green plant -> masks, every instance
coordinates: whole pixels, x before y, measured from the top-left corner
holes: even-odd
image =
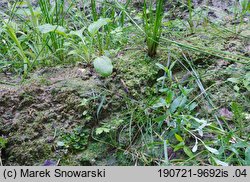
[[[121,13],[120,23],[121,21],[121,27],[124,27],[126,14],[125,13],[123,10]],[[127,0],[125,5],[124,8],[125,12],[126,11],[128,7],[131,2],[131,0]]]
[[[0,137],[0,150],[4,149],[5,148],[7,143],[7,139],[6,139],[2,137]]]
[[[188,21],[192,35],[194,32],[194,23],[192,18],[193,14],[192,16],[193,12],[192,3],[192,0],[187,0],[187,4],[189,13],[189,17]]]
[[[243,19],[247,12],[250,12],[250,1],[248,0],[241,0],[239,1],[240,3],[241,8],[240,13],[240,25],[241,27],[243,23]]]
[[[192,93],[192,89],[183,88],[181,85],[172,81],[172,70],[174,63],[170,64],[172,65],[166,67],[160,64],[156,64],[167,73],[164,76],[158,79],[159,83],[161,86],[159,91],[160,97],[156,99],[151,107],[155,111],[150,113],[153,116],[158,116],[154,119],[158,126],[158,130],[159,134],[157,136],[161,139],[164,144],[165,162],[169,163],[168,157],[169,155],[167,148],[172,148],[175,153],[181,149],[190,158],[184,161],[185,162],[196,157],[201,152],[206,152],[203,150],[199,151],[202,147],[208,151],[209,161],[211,164],[216,165],[228,166],[230,164],[236,164],[243,165],[247,163],[248,157],[244,155],[248,152],[249,144],[244,138],[242,134],[243,115],[239,105],[233,103],[232,108],[237,125],[236,126],[240,129],[240,133],[232,131],[228,132],[222,128],[217,127],[215,124],[204,119],[198,119],[195,115],[195,109],[199,106],[194,102],[188,102],[190,93]],[[210,140],[203,139],[203,136],[209,133],[213,135]],[[195,140],[192,142],[191,137]],[[240,147],[241,152],[238,152]],[[195,71],[193,75],[196,75]],[[210,146],[213,145],[213,148]]]
[[[84,27],[78,30],[70,31],[67,35],[67,42],[65,43],[65,47],[67,47],[69,51],[67,55],[70,56],[76,57],[78,61],[80,57],[80,59],[85,61],[86,63],[90,64],[93,58],[95,51],[94,47],[92,45],[92,40],[90,37],[84,36],[84,32],[86,28],[87,27]]]
[[[172,40],[168,38],[161,36],[158,38],[162,41],[160,42],[158,41],[156,45],[160,44],[161,45],[166,48],[166,43],[167,45],[171,44],[181,48],[186,49],[208,55],[211,55],[216,57],[221,58],[234,62],[238,62],[244,64],[248,64],[249,58],[245,56],[233,54],[229,52],[215,49],[207,48],[203,46],[199,46]],[[124,8],[120,3],[116,1],[116,7],[123,11],[140,32],[141,32],[147,37],[153,33],[154,31],[152,30],[154,30],[159,33],[161,29],[155,29],[151,26],[152,27],[146,26],[150,24],[144,19],[144,24],[148,24],[144,26],[144,31],[139,25]],[[161,18],[158,18],[154,25],[158,25],[159,27],[157,28],[161,28],[159,21],[160,19],[160,23],[163,17],[159,17]],[[144,4],[144,16],[147,12],[147,10],[145,7],[145,2]],[[158,12],[162,9],[158,8],[160,10],[156,12]],[[149,15],[153,15],[150,13],[149,11]],[[145,29],[146,27],[151,29]],[[152,31],[147,31],[147,30],[151,30]],[[161,1],[157,1],[158,3]],[[149,16],[149,18],[151,17],[153,16]],[[154,40],[152,39],[151,39],[149,40]],[[156,27],[158,26],[153,26]]]
[[[79,151],[83,150],[87,146],[89,138],[89,132],[91,132],[87,129],[84,129],[84,127],[77,126],[79,127],[75,127],[72,132],[68,133],[66,133],[62,134],[61,138],[59,142],[57,142],[57,146],[60,147],[64,147],[72,151]]]
[[[156,12],[154,13],[153,5],[153,1],[152,0],[149,2],[149,6],[147,9],[147,4],[146,0],[144,0],[143,16],[144,26],[144,30],[146,34],[146,39],[148,50],[148,54],[150,57],[154,57],[156,55],[156,51],[159,44],[159,42],[161,35],[162,27],[163,12],[164,0],[161,0],[157,1],[156,6]]]
[[[105,77],[106,77],[112,74],[113,70],[113,66],[111,61],[108,57],[104,56],[100,57],[99,57],[95,59],[93,63],[94,65],[94,67],[99,74]]]
[[[233,11],[234,15],[234,19],[235,23],[234,28],[235,34],[239,35],[238,34],[240,33],[241,27],[243,23],[243,19],[246,14],[246,13],[250,11],[250,2],[247,0],[240,0],[238,1],[234,1]],[[238,22],[239,22],[239,26],[237,27]]]
[[[25,52],[23,47],[21,43],[18,38],[17,39],[16,33],[14,29],[11,25],[10,22],[3,22],[5,23],[6,33],[10,38],[13,42],[12,47],[13,45],[14,50],[16,50],[16,51],[20,57],[21,60],[23,60],[23,66],[24,76],[27,76],[28,70],[30,68],[31,64],[31,62],[26,55],[26,52]]]
[[[1,155],[2,150],[6,147],[7,141],[8,140],[2,137],[0,137],[0,166],[3,166],[2,162]]]
[[[119,119],[114,119],[114,120],[107,122],[102,123],[100,127],[96,128],[95,133],[98,136],[107,136],[106,140],[108,140],[113,145],[117,145],[117,137],[119,134],[117,133],[118,129],[124,121],[125,120]]]
[[[110,28],[108,24],[112,21],[111,20],[110,18],[105,18],[108,11],[105,3],[103,3],[102,13],[102,17],[99,15],[98,14],[96,10],[96,1],[92,0],[91,1],[91,6],[93,23],[89,25],[88,29],[90,34],[92,38],[93,43],[95,43],[95,35],[97,38],[97,42],[99,54],[99,56],[103,56],[104,54],[104,49],[107,49],[110,41]],[[101,29],[102,27],[102,31],[98,31]],[[105,25],[107,25],[105,30]],[[103,45],[107,44],[106,45],[106,46]]]
[[[27,74],[30,68],[32,63],[28,56],[29,52],[25,50],[25,45],[23,44],[23,40],[26,36],[25,32],[21,30],[20,29],[19,25],[17,24],[13,18],[16,11],[16,7],[18,3],[19,2],[15,2],[12,6],[9,15],[3,13],[4,16],[1,16],[0,18],[3,24],[2,23],[3,28],[0,32],[4,40],[5,46],[5,48],[2,53],[7,54],[9,54],[9,56],[13,56],[13,51],[12,53],[13,49],[16,55],[17,53],[18,65],[22,67],[22,72],[24,73],[24,77],[28,75]]]
[[[91,10],[91,14],[93,22],[87,23],[86,27],[83,27],[79,30],[72,31],[67,35],[68,39],[67,44],[72,50],[67,55],[72,55],[81,58],[90,64],[94,59],[94,66],[98,72],[102,75],[106,75],[107,77],[107,72],[100,70],[106,70],[97,66],[100,64],[105,67],[111,69],[108,70],[109,74],[112,72],[112,66],[110,59],[106,56],[106,52],[110,47],[111,25],[112,21],[111,19],[114,15],[109,13],[108,7],[104,2],[100,14],[97,13],[96,1],[90,1]],[[104,54],[106,59],[102,63],[97,60],[103,60]],[[109,16],[110,14],[111,18],[105,18]],[[79,39],[75,39],[76,36]],[[97,49],[99,51],[96,51],[96,47]]]
[[[65,56],[64,49],[64,44],[65,40],[64,36],[62,36],[59,34],[65,31],[62,31],[65,24],[65,18],[71,6],[67,7],[64,0],[55,1],[54,3],[51,3],[50,0],[39,0],[38,3],[42,13],[42,18],[41,22],[44,23],[39,26],[39,29],[43,35],[43,41],[50,52],[56,56],[60,61],[63,61]]]
[[[98,21],[98,15],[96,9],[96,2],[95,0],[91,0],[91,5],[92,15],[93,21],[97,22],[93,25],[98,25],[97,19]],[[98,31],[100,27],[97,29],[97,31],[92,32],[97,34],[98,47],[99,51],[99,56],[103,55],[104,51],[103,53],[102,41],[99,31]],[[93,42],[95,41],[93,36],[92,40]],[[91,35],[91,32],[90,33]]]
[[[248,72],[244,75],[240,75],[242,76],[228,78],[227,81],[232,83],[234,85],[233,88],[236,92],[238,94],[240,94],[240,91],[241,89],[246,90],[249,92],[250,90],[250,72]]]
[[[99,19],[92,23],[88,26],[88,30],[92,39],[92,44],[95,45],[95,36],[97,36],[97,43],[99,52],[99,56],[102,56],[104,54],[104,50],[103,43],[105,39],[105,36],[109,37],[107,36],[110,36],[103,31],[101,34],[99,31],[99,30],[106,25],[112,21],[108,18],[99,18]]]
[[[3,19],[5,31],[1,33],[4,33],[3,37],[7,45],[5,51],[5,55],[8,56],[13,57],[13,50],[17,51],[17,56],[10,59],[12,60],[11,65],[16,68],[20,69],[20,61],[24,62],[23,63],[23,67],[21,71],[26,77],[28,72],[40,64],[50,64],[54,58],[54,60],[62,60],[64,55],[62,53],[64,38],[61,33],[66,33],[62,26],[65,19],[60,16],[65,16],[66,13],[62,12],[62,6],[64,6],[63,1],[57,1],[52,5],[49,1],[39,1],[38,3],[39,7],[35,8],[31,5],[30,1],[20,2],[15,2],[11,7],[11,12],[5,15],[8,19]],[[22,4],[27,5],[28,8],[17,8],[18,4]],[[15,22],[21,22],[24,24],[18,24]]]
[[[241,137],[243,136],[244,128],[244,123],[245,115],[244,115],[242,106],[235,102],[232,102],[231,106],[233,114],[233,121],[234,121],[236,125],[239,130],[234,132],[239,133],[240,138]]]

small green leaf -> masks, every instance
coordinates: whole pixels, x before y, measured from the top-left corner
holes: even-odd
[[[198,105],[196,102],[193,102],[189,107],[190,112],[191,111],[195,109]]]
[[[83,99],[82,99],[80,104],[78,105],[81,106],[86,106],[88,104],[89,100],[85,98]]]
[[[109,23],[110,22],[112,21],[108,18],[101,18],[95,22],[93,22],[93,23],[89,25],[88,30],[92,36],[96,34],[101,27]]]
[[[217,165],[222,166],[229,166],[229,164],[218,159],[214,157],[212,157],[212,158]]]
[[[17,9],[17,11],[15,13],[18,15],[31,16],[31,11],[30,10],[25,8],[20,8],[22,9]]]
[[[98,73],[102,76],[106,77],[112,74],[113,70],[113,66],[111,61],[108,57],[104,56],[100,56],[102,57],[97,57],[94,61],[94,67],[97,73]]]
[[[242,82],[245,88],[249,91],[250,91],[250,81],[248,80],[243,80]]]
[[[107,133],[111,131],[110,130],[109,128],[97,128],[96,131],[96,135],[99,135],[103,133]]]
[[[244,165],[249,166],[250,166],[250,147],[247,147],[245,151],[245,160],[246,164]]]
[[[75,31],[70,31],[69,35],[73,35],[77,36],[81,39],[83,43],[85,43],[83,35],[83,30],[84,32],[85,28],[84,26],[82,29]]]
[[[166,67],[159,63],[156,63],[156,67],[157,65],[160,69],[165,70]]]
[[[58,141],[57,144],[57,146],[61,147],[65,146],[65,143],[61,141]]]
[[[167,92],[166,103],[169,104],[172,102],[174,96],[174,92],[170,90]]]
[[[65,30],[66,32],[65,28],[64,28],[61,26],[53,25],[49,24],[46,24],[38,26],[39,31],[44,34],[51,32],[55,32],[61,34],[65,34]]]
[[[163,122],[167,117],[167,115],[161,115],[153,120],[157,123]]]
[[[0,137],[0,150],[4,148],[5,148],[5,147],[7,143],[7,139],[6,139],[2,137]]]
[[[208,150],[212,153],[218,155],[219,153],[219,151],[218,150],[208,146],[204,144],[205,148]]]
[[[184,149],[185,154],[189,156],[190,158],[194,156],[192,152],[189,148],[190,147],[184,146],[183,151]]]
[[[182,137],[179,135],[175,133],[175,137],[179,142],[183,142],[184,141]]]
[[[172,113],[174,113],[177,109],[178,108],[183,106],[183,104],[184,106],[187,100],[187,97],[182,95],[180,96],[178,96],[172,103],[170,107],[171,114]]]
[[[236,85],[233,87],[235,91],[239,92],[240,89],[239,86]]]
[[[167,101],[162,98],[159,98],[159,99],[156,104],[155,103],[152,107],[155,109],[162,107],[165,107],[169,105],[165,102]]]
[[[239,79],[240,78],[228,78],[227,81],[231,81],[230,82],[238,84],[240,82]]]
[[[178,150],[183,148],[184,146],[184,142],[180,142],[180,143],[174,146],[174,152],[178,151]]]

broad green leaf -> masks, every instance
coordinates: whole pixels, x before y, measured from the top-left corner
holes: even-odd
[[[207,124],[207,121],[203,119],[199,119],[195,117],[191,117],[197,122],[203,124]]]
[[[233,87],[235,91],[239,92],[240,88],[236,85]]]
[[[185,96],[181,96],[183,95],[179,96],[172,102],[172,103],[170,107],[171,114],[172,113],[174,113],[178,107],[182,107],[186,102],[187,101],[187,97]]]
[[[237,155],[239,155],[239,153],[237,149],[231,146],[228,148]],[[239,149],[239,151],[240,151],[240,150]]]
[[[57,144],[57,146],[61,147],[65,146],[65,143],[61,141],[58,141]]]
[[[101,27],[108,24],[108,23],[112,21],[108,18],[101,18],[95,22],[93,22],[93,23],[89,25],[88,30],[92,36],[96,34]]]
[[[246,80],[250,81],[250,70],[249,73],[248,71],[244,77]],[[250,3],[249,2],[249,4],[250,4]]]
[[[191,111],[195,109],[198,105],[196,102],[192,102],[194,103],[190,104],[189,109]]]
[[[32,11],[31,13],[30,9],[24,8],[19,8],[21,9],[17,9],[16,14],[26,16],[31,16],[32,15]],[[35,8],[33,11],[34,15],[36,16],[41,14],[41,12],[40,8]]]
[[[176,98],[172,103],[170,107],[171,114],[172,113],[174,113],[179,106],[180,103],[182,98],[181,96],[180,96]]]
[[[112,74],[113,68],[112,62],[111,61],[108,57],[104,56],[100,56],[102,57],[97,57],[94,61],[94,67],[97,73],[98,73],[102,76],[106,77]]]
[[[174,152],[178,151],[178,150],[183,148],[184,146],[184,142],[180,142],[180,143],[174,146]]]
[[[245,160],[246,164],[244,165],[249,166],[250,166],[250,147],[247,147],[245,151]]]
[[[22,9],[17,9],[16,14],[18,15],[31,16],[31,14],[30,10],[25,8],[20,8]]]
[[[38,26],[39,31],[44,34],[51,32],[55,32],[61,34],[65,34],[65,30],[66,32],[65,28],[64,28],[61,26],[53,25],[49,24],[46,24]]]
[[[96,131],[96,135],[98,135],[102,133],[106,133],[110,132],[110,129],[108,128],[97,128]]]
[[[190,158],[194,156],[192,152],[189,148],[190,147],[184,146],[183,151],[184,149],[185,154],[189,156]]]
[[[166,67],[161,64],[157,63],[156,62],[156,67],[157,65],[160,69],[165,70]]]
[[[229,164],[218,159],[214,157],[212,157],[212,158],[217,165],[224,166],[229,166]]]
[[[219,153],[219,151],[218,150],[208,146],[204,144],[205,148],[208,150],[212,153],[218,155]]]
[[[243,80],[242,82],[245,88],[249,91],[250,91],[250,81],[248,80]]]
[[[248,142],[243,140],[239,140],[239,141],[236,142],[238,143],[233,144],[233,147],[238,148],[242,148],[249,147],[249,143]]]
[[[159,116],[153,120],[158,123],[160,122],[163,122],[167,117],[167,115],[162,115],[160,116]]]
[[[194,88],[189,88],[189,89],[185,87],[180,87],[180,89],[183,95],[187,96],[193,89]]]
[[[182,137],[179,135],[175,133],[175,137],[179,142],[183,142],[184,141]]]
[[[172,102],[174,96],[174,92],[170,90],[167,92],[166,103],[169,104]]]
[[[69,51],[67,55],[78,55],[78,54],[77,50],[73,50]]]
[[[228,78],[227,81],[229,81],[233,83],[237,83],[236,84],[240,82],[239,78]]]
[[[162,107],[168,106],[168,105],[164,99],[162,98],[160,98],[157,103],[152,106],[155,110],[156,109]]]
[[[85,43],[83,35],[83,30],[84,32],[85,28],[84,26],[82,29],[75,31],[70,31],[69,35],[73,35],[77,36],[81,39],[83,43]]]

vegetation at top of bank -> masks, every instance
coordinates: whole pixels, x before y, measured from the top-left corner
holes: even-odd
[[[198,5],[196,1],[186,0],[180,0],[171,2],[148,0],[134,2],[129,0],[123,1],[94,1],[38,0],[36,4],[30,1],[22,1],[8,2],[6,9],[0,10],[0,71],[6,76],[20,76],[22,84],[29,80],[38,69],[69,65],[84,65],[76,74],[86,74],[83,80],[87,80],[93,76],[104,85],[99,90],[87,96],[81,93],[77,94],[82,99],[76,107],[70,97],[66,104],[73,107],[75,112],[81,112],[79,117],[84,123],[59,134],[55,132],[53,148],[71,155],[85,151],[91,151],[90,158],[106,157],[101,154],[99,145],[105,145],[108,151],[116,156],[119,165],[218,165],[222,166],[235,165],[250,165],[249,121],[250,81],[250,41],[249,23],[250,3],[246,0],[225,2],[226,10],[221,11],[222,7],[211,6],[208,0]],[[0,152],[12,144],[0,134]],[[40,78],[40,83],[50,84],[46,78]],[[33,96],[26,99],[26,103],[32,103]],[[53,91],[55,98],[60,91]],[[8,82],[0,80],[0,84],[8,84]],[[64,164],[72,164],[65,159]]]

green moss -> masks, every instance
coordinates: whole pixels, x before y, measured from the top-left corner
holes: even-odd
[[[7,154],[8,152],[7,165],[42,165],[45,160],[50,158],[52,154],[51,153],[51,146],[42,141],[35,140],[34,142],[30,143],[21,143],[23,144],[18,147],[8,148],[6,150]]]
[[[128,88],[129,91],[135,96],[142,91],[143,88],[149,85],[152,80],[155,80],[158,73],[158,69],[155,65],[156,61],[151,59],[146,56],[146,53],[140,51],[126,52],[126,53],[127,54],[117,61],[117,66],[120,72],[120,73],[119,77],[123,80]]]

